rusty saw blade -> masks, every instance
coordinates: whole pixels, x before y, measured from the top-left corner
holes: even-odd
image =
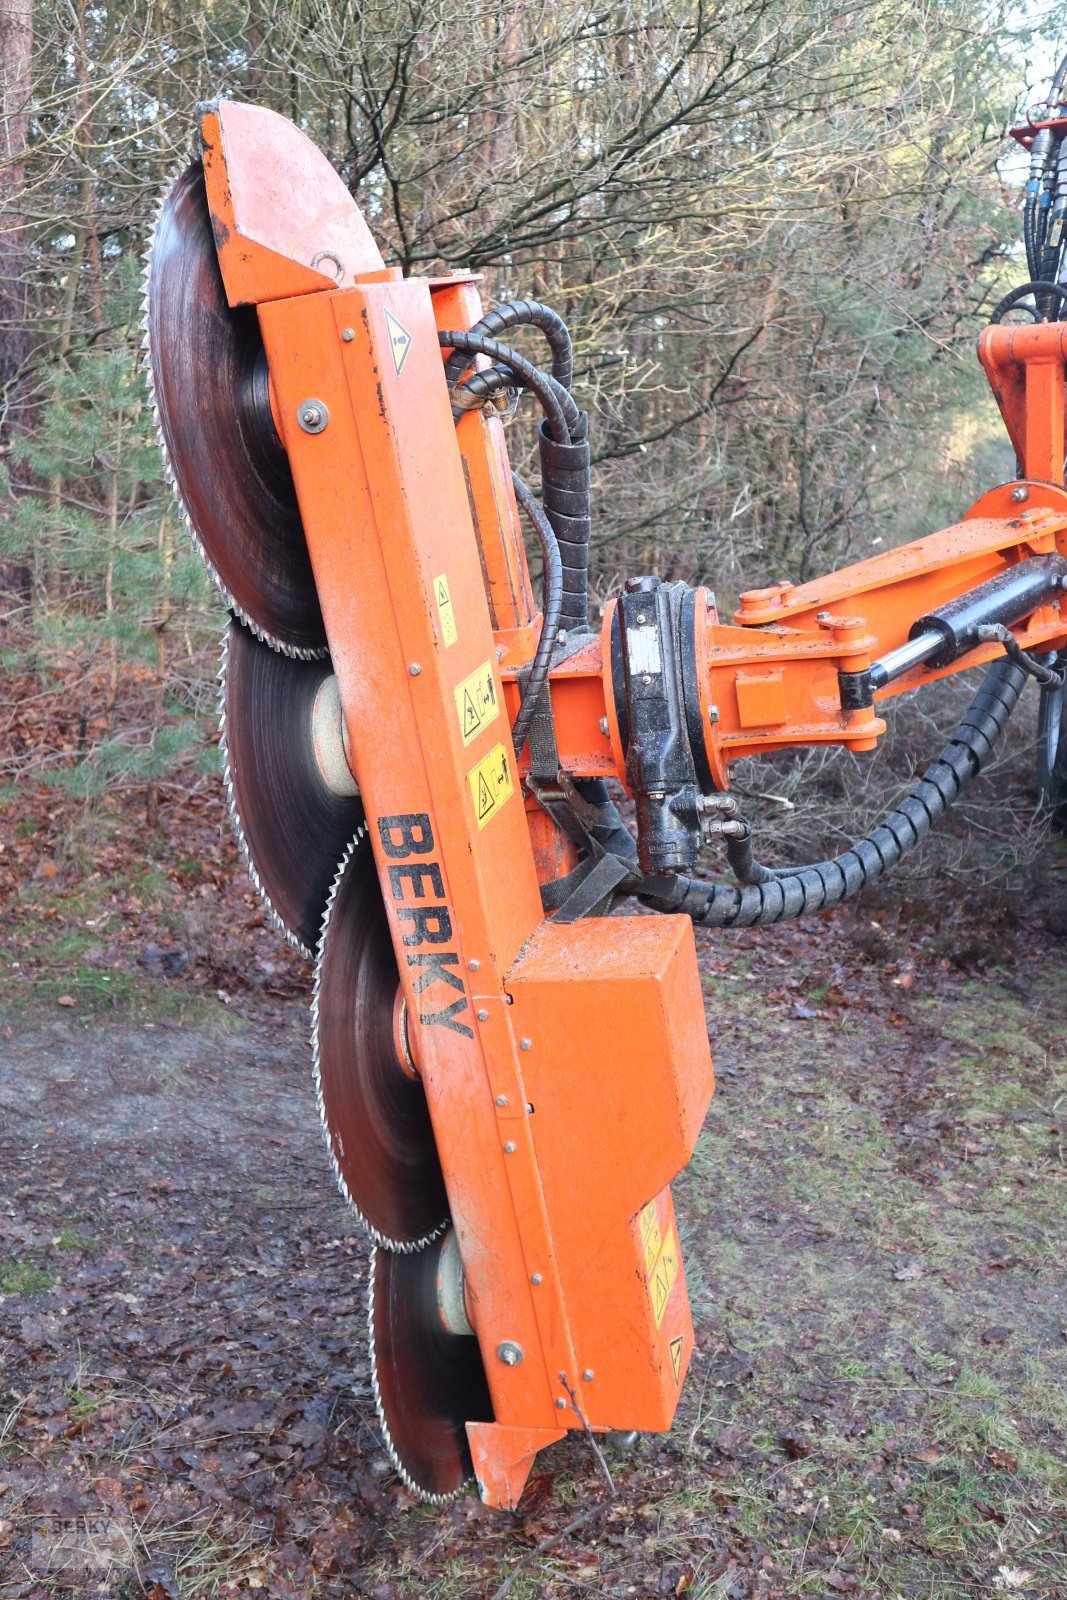
[[[280,931],[310,960],[315,952],[338,861],[351,841],[362,834],[363,808],[345,763],[341,740],[339,700],[334,699],[333,748],[324,755],[321,706],[329,700],[334,681],[329,660],[301,661],[272,651],[235,618],[224,631],[219,674],[221,748],[231,821],[250,875]]]
[[[213,239],[202,162],[195,159],[170,188],[157,215],[144,275],[145,360],[159,441],[174,491],[199,551],[232,610],[273,649],[308,659],[325,653],[325,632],[288,460],[271,418],[266,361],[255,307],[228,307]]]
[[[316,964],[312,1010],[313,1065],[325,1137],[340,1187],[370,1236],[393,1251],[415,1251],[444,1228],[449,1206],[422,1083],[401,1067],[393,1019],[400,982],[375,866],[369,850],[356,841],[342,859],[329,897]]]
[[[439,1295],[440,1241],[434,1241],[413,1255],[374,1250],[369,1271],[370,1285],[368,1313],[372,1380],[377,1409],[390,1456],[407,1487],[420,1498],[440,1505],[457,1495],[474,1474],[466,1432],[467,1421],[492,1421],[492,1407],[478,1341],[472,1334],[459,1335],[449,1332],[442,1317]]]

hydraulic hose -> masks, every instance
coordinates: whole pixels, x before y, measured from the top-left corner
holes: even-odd
[[[560,625],[568,631],[585,631],[588,627],[588,583],[591,518],[590,454],[587,413],[580,414],[580,428],[567,443],[552,438],[545,421],[538,432],[543,507],[557,538],[563,569],[563,608]]]
[[[538,301],[519,300],[506,303],[483,316],[469,331],[473,335],[495,338],[514,327],[535,326],[545,335],[552,354],[552,376],[566,389],[570,389],[573,377],[573,346],[569,330],[561,317],[551,308]],[[468,363],[456,351],[446,363],[446,376],[450,392],[459,381]]]
[[[530,723],[547,679],[560,627],[563,576],[560,555],[554,532],[541,506],[527,485],[513,472],[512,480],[517,500],[531,520],[541,545],[544,564],[543,620],[540,636],[512,731],[513,746],[517,759],[528,736]]]
[[[695,922],[718,927],[748,927],[766,925],[836,905],[895,867],[925,836],[986,762],[1016,705],[1028,677],[1024,669],[1005,658],[994,664],[955,733],[913,791],[869,835],[835,858],[792,870],[762,869],[747,855],[757,881],[747,881],[741,889],[680,876],[646,879],[638,897],[655,910],[688,914]],[[744,866],[744,851],[738,851],[738,860]]]
[[[580,414],[570,394],[555,378],[539,369],[510,347],[486,336],[457,330],[438,332],[439,343],[443,348],[451,347],[467,355],[483,355],[510,368],[519,384],[532,390],[537,396],[544,410],[554,439],[568,444],[580,428]]]
[[[547,414],[538,431],[543,509],[555,533],[562,562],[563,606],[560,625],[567,631],[585,631],[588,626],[588,584],[591,519],[590,451],[588,441],[588,415],[578,410],[562,382],[525,362],[517,353],[477,330],[510,312],[517,320],[520,308],[543,315],[538,325],[551,330],[559,345],[567,341],[557,369],[570,375],[570,336],[558,315],[536,302],[516,302],[487,317],[467,334],[441,333],[442,346],[454,341],[456,352],[445,365],[456,414],[518,382],[536,392]],[[461,378],[471,349],[490,356],[499,363],[486,372],[475,372],[461,382],[452,382],[451,372]],[[554,410],[548,395],[559,404]]]

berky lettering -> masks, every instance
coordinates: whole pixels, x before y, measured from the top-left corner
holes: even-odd
[[[434,1009],[420,1010],[419,1020],[422,1025],[443,1027],[472,1039],[474,1029],[459,1019],[469,1006],[460,972],[458,952],[454,949],[439,949],[453,938],[452,918],[444,896],[444,883],[440,865],[434,860],[405,861],[409,857],[427,857],[435,848],[430,817],[424,813],[390,815],[378,819],[379,838],[386,856],[403,863],[386,868],[399,922],[407,930],[400,933],[409,969],[417,969],[412,981],[415,996],[428,995],[425,1004],[430,1007],[435,999],[431,992],[438,984],[459,992],[460,998]],[[410,905],[412,901],[426,901],[425,905]]]

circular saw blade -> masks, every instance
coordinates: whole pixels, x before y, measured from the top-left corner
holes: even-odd
[[[393,1028],[393,1012],[399,980],[379,883],[371,853],[355,841],[341,861],[329,898],[316,962],[312,1011],[312,1042],[314,1074],[325,1137],[340,1187],[369,1235],[392,1251],[416,1251],[444,1228],[448,1213],[447,1196],[422,1083],[406,1075],[398,1060]]]
[[[160,444],[174,492],[200,552],[232,610],[272,647],[297,657],[312,658],[326,653],[325,633],[291,473],[266,405],[265,358],[255,307],[228,307],[212,233],[202,162],[195,159],[176,181],[161,203],[146,261],[144,283],[146,369]]]
[[[493,1410],[477,1338],[448,1333],[439,1310],[437,1285],[440,1242],[435,1241],[413,1255],[374,1250],[370,1266],[368,1319],[372,1379],[375,1401],[389,1453],[405,1485],[420,1498],[440,1505],[455,1497],[474,1474],[465,1423],[492,1420]]]
[[[332,670],[328,661],[305,661],[282,655],[265,645],[237,620],[231,620],[223,635],[219,680],[221,747],[231,822],[251,877],[278,928],[310,960],[317,944],[339,857],[357,834],[362,836],[363,808],[357,796],[335,794],[327,785],[314,752],[313,710],[317,693]]]

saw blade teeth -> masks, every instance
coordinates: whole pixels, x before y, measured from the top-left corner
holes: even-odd
[[[156,425],[157,440],[170,490],[190,538],[212,581],[228,607],[263,643],[282,654],[306,661],[322,659],[328,654],[328,647],[306,648],[288,644],[276,638],[257,624],[237,602],[222,580],[194,527],[178,487],[169,452],[162,433],[150,338],[147,330],[148,310],[152,280],[152,262],[159,226],[171,191],[184,174],[189,164],[188,159],[177,170],[162,191],[152,220],[142,273],[143,302],[145,309],[145,335],[142,347],[146,352],[141,367],[145,373],[149,400]]]
[[[378,1247],[400,1254],[412,1254],[425,1247],[444,1232],[448,1224],[446,1219],[420,1239],[410,1242],[393,1240],[381,1233],[363,1214],[350,1191],[337,1157],[327,1115],[322,1081],[319,1045],[319,1023],[323,954],[328,927],[345,871],[358,849],[364,846],[367,839],[367,826],[362,823],[343,855],[332,883],[323,917],[315,962],[311,1009],[311,1041],[313,1084],[326,1149],[339,1191],[351,1209],[360,1227]]]
[[[407,1490],[420,1501],[441,1507],[449,1504],[468,1491],[469,1481],[462,1483],[452,1493],[438,1494],[422,1489],[415,1481],[405,1466],[395,1446],[386,1416],[379,1383],[376,1353],[375,1320],[375,1269],[378,1247],[372,1244],[367,1272],[367,1321],[371,1386],[383,1441],[394,1468]]]
[[[251,881],[263,904],[271,924],[305,960],[314,960],[314,953],[288,926],[275,907],[263,883],[252,857],[236,801],[227,740],[225,702],[226,677],[232,624],[228,623],[222,634],[219,666],[217,674],[217,707],[220,735],[219,748],[230,823],[241,856]]]

